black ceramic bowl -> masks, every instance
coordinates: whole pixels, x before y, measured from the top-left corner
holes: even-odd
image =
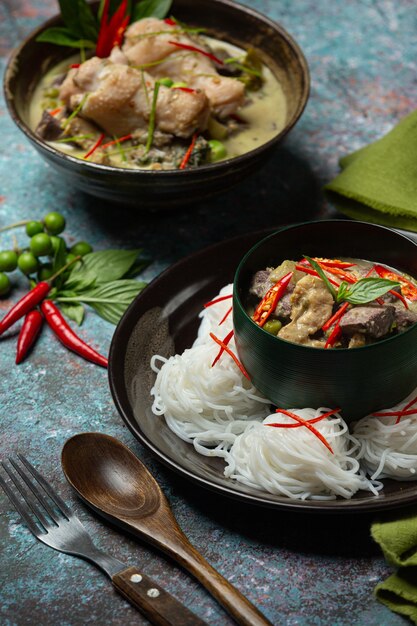
[[[241,261],[235,276],[233,305],[235,336],[239,356],[257,389],[281,408],[300,407],[341,407],[344,419],[348,422],[380,409],[392,406],[408,395],[417,385],[417,323],[402,333],[366,346],[353,349],[324,349],[303,346],[286,341],[272,335],[254,323],[244,309],[252,275],[258,270],[279,265],[285,259],[300,259],[304,255],[328,258],[341,257],[355,257],[389,265],[413,276],[417,276],[417,245],[412,240],[387,228],[363,222],[332,220],[290,226],[273,234],[254,246]]]
[[[56,150],[34,134],[28,124],[28,112],[31,95],[42,76],[52,67],[73,53],[72,49],[36,42],[36,37],[46,28],[63,25],[60,16],[53,18],[32,33],[13,54],[6,69],[4,82],[6,102],[13,120],[45,159],[63,176],[84,191],[109,200],[131,204],[137,207],[148,206],[165,208],[173,205],[196,201],[224,190],[243,179],[262,164],[267,156],[294,125],[302,114],[309,95],[309,74],[306,61],[299,47],[286,31],[278,24],[247,7],[225,0],[173,0],[172,12],[178,19],[188,24],[206,28],[207,34],[232,43],[243,48],[254,47],[282,84],[287,104],[287,119],[284,129],[272,139],[261,146],[241,156],[193,169],[164,171],[130,170],[87,162],[70,156]],[[97,2],[92,5],[97,8]]]

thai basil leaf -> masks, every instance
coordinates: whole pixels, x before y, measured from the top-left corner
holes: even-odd
[[[150,265],[151,261],[150,259],[141,259],[139,258],[132,266],[129,270],[123,277],[124,278],[129,279],[134,278]]]
[[[63,46],[77,48],[83,48],[94,49],[96,44],[93,41],[82,39],[73,35],[69,29],[62,27],[52,27],[42,32],[36,39],[36,41],[50,43]]]
[[[102,317],[108,321],[117,324],[124,312],[133,300],[143,289],[146,285],[146,283],[133,280],[122,279],[113,281],[79,294],[69,295],[62,293],[56,299],[61,303],[83,303],[92,307]]]
[[[336,302],[338,303],[342,302],[345,298],[345,296],[349,291],[349,285],[346,281],[342,281],[342,282],[339,286],[336,297]]]
[[[85,313],[85,309],[83,305],[79,303],[60,303],[60,307],[63,313],[69,318],[74,321],[80,326],[83,321]]]
[[[65,24],[75,37],[76,35],[81,39],[90,39],[94,41],[97,39],[98,33],[98,25],[91,8],[85,0],[59,0],[60,9],[62,18]]]
[[[384,295],[389,291],[401,285],[398,282],[380,278],[364,278],[359,280],[355,283],[349,286],[348,292],[344,294],[344,300],[352,304],[365,304],[371,302]]]
[[[96,274],[87,270],[86,272],[82,272],[79,276],[75,275],[70,275],[65,282],[63,286],[66,290],[71,290],[78,293],[91,288],[95,286],[96,280]]]
[[[337,295],[336,291],[331,283],[318,263],[311,258],[305,255],[303,255],[304,257],[318,274],[325,284],[327,288],[336,301]]]
[[[85,276],[93,274],[96,279],[95,285],[98,286],[108,282],[115,281],[125,276],[134,264],[141,251],[140,249],[132,250],[115,250],[93,252],[84,256],[81,262],[76,264],[69,276],[69,279],[74,279],[79,280]]]
[[[155,17],[161,19],[167,16],[170,10],[172,4],[172,0],[142,0],[134,6],[132,17],[132,21],[136,21],[141,19],[145,17]]]

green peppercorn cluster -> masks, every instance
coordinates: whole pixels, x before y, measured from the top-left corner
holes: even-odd
[[[41,221],[28,221],[24,223],[27,235],[30,239],[27,247],[22,249],[18,248],[0,251],[0,296],[7,295],[11,288],[11,281],[7,274],[17,269],[27,276],[36,276],[38,281],[47,281],[53,274],[53,259],[62,239],[59,235],[63,233],[66,224],[64,216],[57,212],[48,212]],[[78,242],[69,248],[64,241],[67,252],[67,263],[77,256],[83,256],[93,251],[91,245],[83,241]]]

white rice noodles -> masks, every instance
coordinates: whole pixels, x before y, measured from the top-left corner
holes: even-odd
[[[218,325],[233,304],[230,297],[203,310],[197,339],[192,347],[167,359],[157,355],[152,358],[151,367],[158,374],[151,392],[154,399],[152,409],[155,415],[164,416],[168,426],[177,436],[193,445],[201,455],[224,458],[225,464],[225,476],[247,486],[294,499],[319,499],[350,498],[360,489],[367,490],[376,495],[383,485],[376,478],[392,474],[394,466],[398,478],[411,478],[417,467],[417,419],[404,418],[398,426],[386,426],[386,422],[373,418],[366,418],[357,423],[354,435],[349,434],[347,425],[339,415],[324,419],[314,424],[333,450],[333,455],[318,437],[308,427],[282,428],[267,427],[268,423],[294,423],[294,419],[283,414],[270,414],[270,402],[259,394],[252,384],[246,379],[228,354],[224,353],[213,368],[212,363],[219,351],[219,347],[210,336],[210,332],[222,339],[233,329],[231,313],[221,325]],[[292,409],[301,418],[309,420],[319,416],[328,409]],[[232,285],[226,285],[214,299],[232,294]],[[375,472],[369,481],[359,463]],[[232,337],[228,345],[236,355],[236,346]]]
[[[416,480],[417,476],[417,415],[406,415],[396,424],[397,416],[380,417],[368,416],[360,420],[354,425],[353,432],[358,441],[360,446],[357,456],[363,466],[371,476],[371,479],[392,478],[398,480]],[[417,395],[417,389],[412,394],[399,404],[386,412],[394,412],[403,410]],[[417,401],[411,408],[417,407]]]

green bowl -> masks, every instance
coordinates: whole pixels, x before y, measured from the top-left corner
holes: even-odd
[[[238,266],[234,281],[233,313],[236,345],[240,359],[257,389],[277,406],[284,408],[320,407],[341,408],[345,421],[350,422],[382,408],[391,407],[407,396],[417,385],[417,323],[400,334],[361,348],[328,350],[294,344],[272,335],[255,324],[245,310],[250,281],[255,271],[279,265],[285,259],[300,259],[303,255],[325,257],[355,257],[389,265],[413,276],[417,276],[417,245],[410,239],[390,229],[365,222],[341,220],[330,220],[299,224],[284,228],[266,238],[250,249]]]

